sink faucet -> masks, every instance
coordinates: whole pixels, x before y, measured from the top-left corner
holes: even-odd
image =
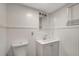
[[[46,39],[48,35],[46,34],[43,39],[43,40],[47,40]]]

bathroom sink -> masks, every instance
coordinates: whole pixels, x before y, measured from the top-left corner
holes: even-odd
[[[48,39],[44,40],[40,39],[41,40],[36,40],[36,46],[37,56],[58,56],[59,54],[59,40]]]
[[[37,39],[36,42],[38,42],[40,44],[48,44],[53,43],[58,41],[59,43],[59,40],[57,40],[49,39],[43,40],[39,39],[41,40]]]
[[[17,42],[12,42],[12,46],[15,47],[24,46],[22,45],[27,45],[28,43],[28,41],[15,41]]]

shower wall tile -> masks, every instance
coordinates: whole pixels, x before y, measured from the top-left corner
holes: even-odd
[[[8,38],[11,42],[15,42],[15,41],[23,41],[23,40],[27,40],[28,38],[27,38],[28,37],[25,29],[8,29]],[[26,37],[27,36],[27,37]]]
[[[61,43],[60,44],[60,55],[62,55],[66,56],[64,55],[69,56],[78,56],[79,54],[79,45],[78,47],[79,43],[79,29],[77,28],[73,28],[75,29],[65,29],[55,30],[54,34],[55,32],[54,37],[55,39],[59,39]]]
[[[6,4],[2,3],[0,3],[0,56],[5,56],[6,55],[9,48],[9,46],[7,36],[7,28],[6,30],[7,22],[7,8]]]
[[[39,28],[39,16],[38,11],[34,10],[30,8],[19,5],[13,4],[8,4],[8,27],[26,27],[30,28],[28,27],[33,28]]]
[[[0,4],[0,26],[7,26],[7,9],[6,4]]]
[[[0,56],[6,55],[8,49],[8,45],[7,47],[8,44],[7,35],[7,30],[4,28],[0,28]]]

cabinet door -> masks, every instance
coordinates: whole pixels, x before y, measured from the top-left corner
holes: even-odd
[[[52,46],[46,45],[42,48],[44,48],[43,51],[43,55],[46,56],[52,56],[52,52],[51,47]]]
[[[44,50],[43,55],[46,56],[58,56],[59,54],[59,42],[55,42],[55,43],[50,44],[52,45],[48,44],[44,46]]]

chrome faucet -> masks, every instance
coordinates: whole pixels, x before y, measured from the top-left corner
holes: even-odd
[[[48,35],[46,34],[43,39],[43,40],[47,40],[46,39]]]

